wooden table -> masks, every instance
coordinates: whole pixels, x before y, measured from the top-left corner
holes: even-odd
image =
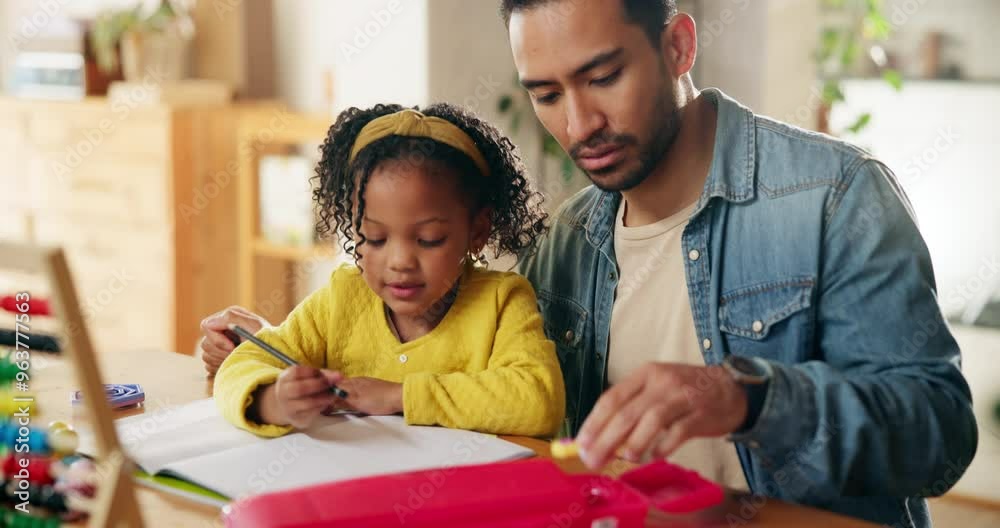
[[[130,355],[104,356],[100,358],[105,383],[140,383],[145,390],[147,400],[143,408],[119,412],[120,417],[152,413],[209,396],[213,387],[199,360],[189,356],[172,353],[143,352]],[[745,494],[731,492],[723,505],[697,514],[681,517],[652,513],[647,526],[656,527],[751,526],[758,527],[779,527],[824,526],[834,528],[871,527],[875,525],[818,510],[790,504],[773,499],[753,498]],[[40,352],[32,354],[32,370],[31,389],[36,395],[40,413],[32,419],[36,425],[43,425],[52,419],[68,420],[77,428],[87,428],[81,409],[76,411],[69,403],[69,396],[75,388],[69,364],[58,357]],[[147,526],[222,527],[218,509],[141,486],[137,487],[138,500]],[[542,457],[548,457],[548,443],[537,439],[521,437],[504,437],[508,440],[532,449]],[[560,467],[569,472],[587,471],[579,461],[560,462]],[[614,475],[628,468],[626,462],[612,463],[607,472]]]

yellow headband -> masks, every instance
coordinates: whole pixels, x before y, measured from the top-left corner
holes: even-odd
[[[472,138],[453,123],[439,117],[427,116],[420,112],[410,109],[405,109],[398,112],[382,116],[373,120],[364,126],[356,138],[350,153],[349,162],[353,162],[358,153],[365,147],[378,140],[391,135],[414,137],[426,137],[453,147],[469,156],[484,176],[489,175],[488,165]]]

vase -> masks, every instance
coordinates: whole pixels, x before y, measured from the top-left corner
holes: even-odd
[[[190,39],[184,37],[175,28],[168,28],[164,31],[150,32],[129,31],[123,35],[121,46],[122,71],[127,82],[142,82],[150,78],[157,83],[175,81],[187,78],[190,65]]]

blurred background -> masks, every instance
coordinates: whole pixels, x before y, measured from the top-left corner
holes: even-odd
[[[103,353],[138,353],[150,349],[192,352],[202,316],[232,304],[243,304],[278,322],[345,257],[334,242],[315,240],[310,188],[318,146],[339,110],[382,102],[422,105],[443,100],[466,105],[513,137],[550,209],[587,183],[536,121],[516,78],[504,29],[493,1],[439,0],[0,0],[0,239],[57,243],[66,247],[94,341]],[[1000,71],[994,30],[1000,19],[1000,2],[984,0],[682,0],[679,5],[697,21],[700,47],[694,75],[697,86],[715,86],[762,114],[856,142],[890,164],[908,195],[933,259],[941,303],[962,346],[981,430],[979,454],[968,472],[945,499],[934,501],[934,515],[942,525],[1000,526],[1000,490],[994,477],[1000,466],[1000,362],[991,361],[1000,344],[1000,230],[1000,154],[991,130],[1000,114]],[[1,274],[0,295],[31,279]]]

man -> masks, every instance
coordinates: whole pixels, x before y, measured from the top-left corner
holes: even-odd
[[[954,484],[973,457],[978,439],[967,385],[959,370],[960,353],[937,304],[930,260],[905,197],[887,167],[850,145],[758,116],[717,90],[696,90],[689,75],[697,50],[695,23],[669,0],[502,0],[501,12],[508,27],[515,64],[539,119],[595,183],[560,206],[550,233],[520,267],[536,288],[549,337],[555,341],[567,386],[567,433],[575,434],[589,466],[601,467],[617,454],[632,460],[662,455],[725,484],[890,525],[930,526],[925,496]],[[218,329],[228,316],[222,315],[203,326]]]

